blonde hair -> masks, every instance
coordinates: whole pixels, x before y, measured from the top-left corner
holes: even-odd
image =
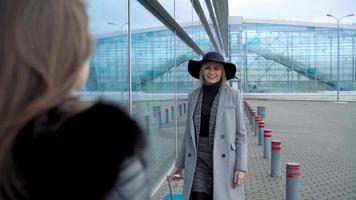
[[[90,57],[91,45],[88,29],[88,20],[85,8],[80,0],[2,0],[0,4],[0,25],[1,29],[0,35],[0,138],[0,199],[17,199],[14,195],[20,193],[22,188],[21,181],[15,167],[11,152],[11,148],[19,130],[35,116],[66,100],[72,89],[85,62]]]
[[[209,66],[206,64],[211,63],[218,63],[222,70],[221,80],[220,81],[221,85],[222,85],[226,87],[230,86],[229,85],[228,81],[226,77],[226,74],[225,69],[222,63],[213,61],[206,61],[208,62],[204,62],[201,67],[199,73],[199,78],[201,85],[204,85],[205,84],[205,80],[203,76],[203,72],[206,67]]]

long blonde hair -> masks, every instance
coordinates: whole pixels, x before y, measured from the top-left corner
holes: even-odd
[[[7,200],[16,198],[10,194],[19,188],[18,177],[12,168],[11,149],[14,139],[21,128],[34,117],[65,100],[77,78],[82,66],[89,57],[91,46],[88,31],[88,21],[84,5],[80,0],[1,0],[0,7],[0,48],[0,178],[0,200],[6,192]]]

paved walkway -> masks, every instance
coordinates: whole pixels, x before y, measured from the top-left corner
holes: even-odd
[[[249,100],[248,102],[255,108],[260,105],[266,107],[266,120],[267,128],[272,129],[272,139],[281,139],[282,143],[281,161],[282,163],[282,177],[270,177],[270,161],[262,158],[262,147],[257,145],[257,139],[252,133],[249,125],[247,125],[248,137],[248,162],[249,170],[245,184],[246,198],[251,200],[268,199],[274,200],[285,199],[285,166],[286,162],[299,162],[301,165],[301,193],[302,199],[356,199],[356,107],[356,103],[343,103],[304,101],[257,101]],[[169,190],[166,183],[153,199],[156,200],[162,200]],[[173,191],[182,191],[182,181],[173,183]]]

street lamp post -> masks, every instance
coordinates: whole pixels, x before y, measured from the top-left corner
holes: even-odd
[[[337,102],[339,102],[340,83],[340,22],[343,18],[350,17],[354,16],[354,14],[349,14],[338,18],[330,14],[327,14],[326,16],[334,18],[337,22]]]
[[[112,25],[120,27],[121,32],[122,34],[122,31],[125,25],[129,25],[128,24],[127,22],[121,25],[111,22],[108,22],[109,25]]]

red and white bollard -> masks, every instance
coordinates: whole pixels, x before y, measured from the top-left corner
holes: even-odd
[[[252,113],[253,109],[250,105],[248,108],[248,113],[247,114],[250,125],[252,126],[252,122],[251,117],[252,119]]]
[[[287,162],[286,167],[286,199],[289,200],[299,200],[300,198],[300,191],[299,193],[300,185],[300,164],[295,162]]]
[[[280,157],[281,145],[281,141],[279,140],[272,140],[272,147],[271,166],[271,176],[273,177],[277,177],[281,176],[281,164]]]
[[[171,117],[173,121],[174,119],[174,106],[171,106]]]
[[[256,111],[252,111],[251,114],[251,120],[250,118],[251,124],[250,122],[252,130],[256,129],[255,128],[255,117],[257,117],[257,112]]]
[[[169,123],[169,110],[167,107],[165,110],[165,123]]]
[[[263,132],[265,131],[263,131],[265,127],[265,123],[261,118],[261,121],[259,121],[258,126],[259,127],[258,130],[258,145],[262,145],[263,139],[264,135],[263,137]]]
[[[157,127],[157,128],[161,128],[161,112],[159,111],[157,112],[156,113]]]
[[[179,111],[179,115],[181,118],[182,114],[182,104],[180,104],[178,105]]]
[[[255,119],[255,126],[254,130],[255,136],[258,136],[259,127],[259,123],[261,120],[262,119],[258,116],[256,116]]]
[[[264,129],[264,138],[263,153],[263,157],[267,159],[270,159],[271,157],[271,143],[272,131],[269,129]]]

